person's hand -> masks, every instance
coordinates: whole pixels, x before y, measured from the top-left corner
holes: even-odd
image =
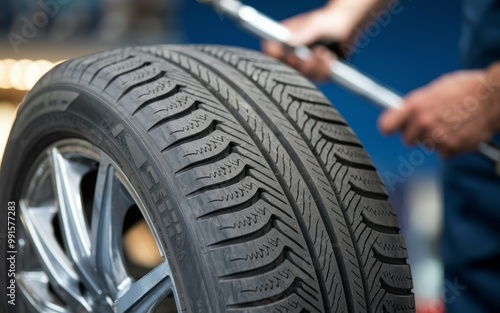
[[[293,35],[291,41],[287,43],[292,46],[303,45],[308,45],[320,40],[343,42],[348,39],[353,30],[354,26],[349,20],[349,14],[342,13],[340,9],[330,6],[326,7],[288,19],[282,23],[291,31]],[[327,80],[330,74],[329,64],[335,57],[329,50],[324,47],[318,46],[313,49],[311,57],[307,60],[301,60],[295,56],[292,52],[287,51],[281,44],[275,42],[267,41],[263,43],[263,50],[269,55],[283,61],[296,69],[309,78],[319,81]]]
[[[443,157],[450,157],[465,152],[476,150],[481,142],[489,141],[494,133],[500,130],[500,80],[486,71],[463,71],[443,76],[427,86],[413,92],[406,98],[404,107],[400,109],[387,111],[381,116],[379,123],[381,130],[386,134],[392,134],[398,131],[402,132],[405,142],[410,145],[420,143],[436,148]]]

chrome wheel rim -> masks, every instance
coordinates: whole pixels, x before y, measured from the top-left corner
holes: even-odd
[[[22,228],[19,237],[19,251],[22,261],[18,269],[18,286],[24,298],[27,309],[34,312],[155,312],[156,308],[168,298],[178,300],[175,286],[166,256],[166,252],[159,243],[157,231],[152,226],[151,217],[129,181],[115,162],[99,148],[83,140],[72,139],[60,141],[45,149],[35,162],[26,180],[19,205]],[[141,213],[154,238],[162,261],[144,275],[136,278],[130,273],[123,250],[124,223],[128,213],[134,209]],[[93,188],[83,189],[82,184],[91,175],[95,175],[95,181],[91,179]],[[181,311],[176,300],[177,305],[172,312]]]

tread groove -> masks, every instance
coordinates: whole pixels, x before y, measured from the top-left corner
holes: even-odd
[[[93,75],[90,80],[88,84],[90,85],[99,74],[105,69],[112,66],[122,62],[124,62],[133,58],[135,57],[133,56],[129,56],[124,59],[119,60],[114,62],[109,63],[102,67],[97,70]]]
[[[103,89],[103,92],[114,82],[118,79],[123,76],[131,73],[136,71],[137,70],[148,67],[149,66],[153,63],[151,62],[144,62],[142,65],[138,66],[120,74],[115,76],[110,79]]]
[[[180,112],[170,115],[166,117],[162,118],[153,125],[146,132],[150,132],[155,130],[166,124],[171,121],[183,117],[187,116],[194,111],[198,109],[202,103],[201,101],[195,101],[189,106],[191,107],[187,108]],[[162,110],[154,112],[154,114],[155,114],[161,111]],[[165,100],[171,97],[166,97],[168,98],[162,99]]]
[[[142,86],[149,84],[158,80],[165,76],[166,72],[167,71],[162,71],[155,76],[151,78],[135,84],[129,87],[118,97],[117,102],[119,102],[126,96],[135,89]]]
[[[139,112],[145,108],[149,105],[153,103],[167,99],[183,91],[183,89],[187,87],[186,86],[177,84],[172,90],[163,95],[155,97],[141,104],[132,114],[132,116],[136,115]]]

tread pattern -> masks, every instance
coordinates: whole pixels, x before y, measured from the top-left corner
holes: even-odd
[[[130,121],[155,153],[169,166],[172,179],[180,184],[178,206],[190,210],[182,210],[182,219],[191,224],[192,235],[199,243],[202,261],[208,270],[204,279],[213,284],[221,308],[213,309],[231,312],[414,312],[411,276],[405,247],[396,216],[387,201],[387,193],[369,157],[343,118],[314,86],[288,67],[254,52],[232,48],[171,46],[122,49],[100,53],[63,63],[38,83],[32,94],[51,84],[70,81],[102,94]],[[160,214],[171,238],[179,234],[179,213],[165,211]]]
[[[360,142],[345,121],[320,93],[311,91],[311,84],[307,81],[288,83],[288,78],[294,71],[276,62],[270,66],[260,60],[267,59],[258,54],[238,49],[210,47],[201,47],[202,51],[232,65],[254,82],[258,87],[275,100],[275,104],[281,106],[282,110],[287,113],[297,129],[302,131],[319,157],[319,161],[327,171],[327,179],[334,182],[333,187],[349,224],[358,247],[360,264],[366,278],[369,305],[375,312],[405,308],[411,311],[415,308],[407,303],[412,303],[413,296],[411,292],[412,284],[410,269],[406,263],[407,255],[403,240],[399,233],[399,224],[393,210],[387,201],[387,193],[369,157],[361,146]],[[397,298],[405,305],[398,306],[394,304]]]

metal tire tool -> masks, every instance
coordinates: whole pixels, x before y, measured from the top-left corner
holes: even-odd
[[[295,52],[298,57],[302,59],[306,59],[310,56],[311,52],[310,48],[306,46],[298,46],[292,47],[287,44],[293,35],[287,28],[256,10],[252,7],[248,6],[237,0],[198,0],[198,2],[209,4],[213,6],[217,11],[222,13],[238,23],[245,30],[263,39],[275,41],[282,44]],[[330,65],[331,74],[330,76],[331,80],[349,91],[370,101],[382,109],[398,109],[402,107],[403,103],[403,97],[372,79],[350,65],[340,60],[335,60]],[[496,173],[500,176],[500,150],[492,144],[488,143],[481,143],[478,150],[481,154],[495,162],[496,166]]]

